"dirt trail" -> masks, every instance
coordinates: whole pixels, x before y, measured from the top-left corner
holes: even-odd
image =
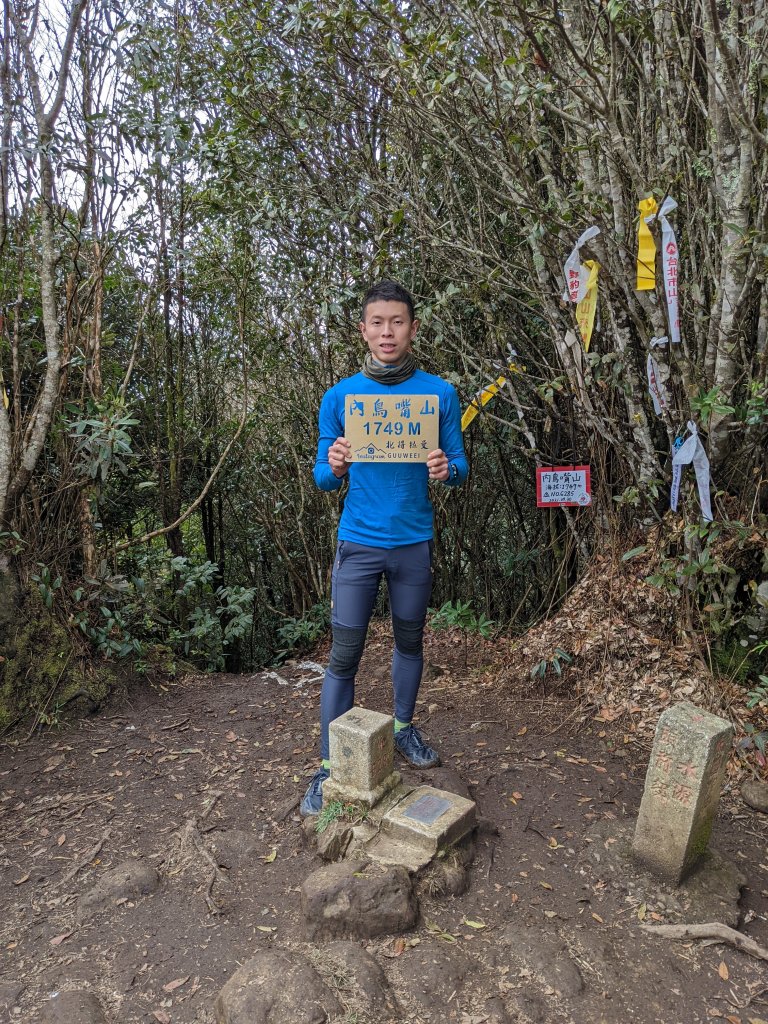
[[[191,677],[165,691],[146,689],[123,706],[0,750],[2,899],[0,1019],[35,1023],[50,992],[77,987],[94,990],[113,1024],[212,1024],[212,1002],[233,971],[259,949],[307,950],[297,887],[320,863],[305,843],[294,805],[316,764],[318,672],[295,664],[271,673]],[[632,732],[630,716],[605,724],[573,697],[541,694],[528,677],[499,684],[491,646],[475,646],[469,672],[461,668],[461,647],[444,634],[431,637],[418,721],[443,754],[444,766],[430,774],[404,769],[405,777],[472,794],[483,820],[467,893],[447,899],[422,887],[420,924],[405,943],[389,936],[366,943],[387,977],[399,1009],[376,1019],[413,1022],[572,1021],[576,1024],[693,1024],[719,1018],[744,1024],[768,1018],[767,965],[725,946],[662,941],[639,931],[640,920],[674,922],[680,918],[668,890],[640,891],[602,870],[593,848],[630,824],[638,809],[649,750],[647,737]],[[741,906],[744,933],[768,946],[768,820],[726,792],[712,843],[736,861],[748,879]],[[105,871],[131,857],[157,869],[161,882],[154,894],[125,900],[89,917],[77,914],[78,897],[91,891]],[[389,711],[388,639],[377,631],[360,670],[359,702],[375,709]],[[335,976],[345,1024],[368,1021]],[[554,960],[568,969],[555,978],[549,968]],[[15,1016],[1,1004],[11,1001],[22,1008]]]

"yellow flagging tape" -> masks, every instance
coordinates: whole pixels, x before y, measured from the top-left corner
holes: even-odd
[[[585,296],[576,306],[576,317],[585,350],[588,352],[593,331],[597,307],[598,289],[598,277],[600,266],[598,262],[593,260],[586,260],[583,265],[588,268],[589,274]]]
[[[479,412],[501,389],[507,382],[507,376],[501,375],[493,382],[484,388],[470,403],[463,414],[461,422],[461,431],[465,431],[475,418]],[[516,364],[509,364],[509,369],[512,373],[516,373],[520,374],[525,372],[525,367],[521,367]]]
[[[645,218],[656,214],[658,209],[656,201],[652,196],[639,202],[638,207],[640,213],[638,227],[637,283],[636,290],[653,290],[656,285],[655,267],[656,255],[656,245]]]

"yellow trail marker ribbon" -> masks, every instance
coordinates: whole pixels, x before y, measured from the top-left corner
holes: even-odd
[[[0,392],[2,395],[2,400],[4,408],[8,411],[9,405],[9,398],[7,392],[5,388],[2,370],[0,370]]]
[[[639,202],[638,207],[639,213],[638,236],[637,275],[636,290],[641,291],[653,290],[656,285],[655,265],[656,255],[656,245],[645,218],[653,218],[657,212],[657,202],[652,196]]]
[[[593,331],[597,307],[598,289],[598,275],[600,266],[598,262],[593,260],[585,260],[584,265],[589,271],[586,287],[586,294],[576,305],[576,317],[585,350],[588,353]]]
[[[462,417],[461,424],[461,429],[463,433],[472,422],[479,412],[507,383],[507,377],[501,374],[495,381],[485,387],[469,404]],[[521,367],[516,364],[511,363],[508,368],[513,373],[517,373],[521,374],[525,371],[525,367]]]

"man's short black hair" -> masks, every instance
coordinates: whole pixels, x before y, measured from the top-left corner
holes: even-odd
[[[415,310],[412,296],[403,286],[391,280],[385,279],[373,285],[365,295],[362,306],[361,318],[364,323],[367,306],[372,302],[381,301],[394,301],[406,304],[412,322],[415,318]]]

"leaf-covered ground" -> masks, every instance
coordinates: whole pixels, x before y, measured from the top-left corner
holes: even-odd
[[[638,809],[655,719],[662,707],[689,694],[689,652],[681,651],[685,671],[670,677],[674,647],[638,618],[630,635],[624,619],[598,658],[585,625],[566,604],[562,614],[570,621],[572,665],[533,681],[529,669],[556,646],[567,649],[567,630],[547,624],[518,643],[473,641],[465,669],[462,637],[449,633],[430,634],[418,722],[443,754],[444,765],[431,773],[404,772],[405,776],[473,795],[483,820],[466,894],[448,898],[421,886],[421,922],[405,940],[390,935],[365,943],[387,975],[397,1010],[377,1021],[437,1022],[572,1021],[576,1024],[691,1024],[720,1018],[744,1024],[768,1017],[768,979],[764,963],[726,946],[671,942],[641,933],[640,922],[675,922],[685,901],[663,886],[644,887],[608,872],[597,852],[630,825]],[[76,987],[93,989],[115,1024],[213,1022],[212,1002],[230,975],[258,949],[304,951],[322,970],[322,955],[307,946],[298,886],[321,863],[304,839],[295,804],[316,764],[319,673],[314,661],[250,675],[193,676],[165,688],[145,688],[124,705],[0,749],[2,840],[0,1001],[18,989],[19,1015],[0,1009],[0,1019],[36,1022],[50,993]],[[768,823],[740,801],[735,767],[722,800],[713,843],[735,861],[748,879],[741,901],[742,929],[763,945],[768,945]],[[150,896],[105,904],[101,913],[79,918],[78,902],[110,867],[136,857],[159,871],[160,887]],[[372,633],[360,675],[359,702],[389,711],[389,629],[380,623]],[[337,973],[327,973],[346,1011],[338,1022],[362,1024],[369,1019]],[[554,947],[572,972],[565,989],[553,985],[546,961]],[[541,936],[539,955],[525,951],[522,937]],[[617,628],[610,605],[603,603],[601,621]]]

